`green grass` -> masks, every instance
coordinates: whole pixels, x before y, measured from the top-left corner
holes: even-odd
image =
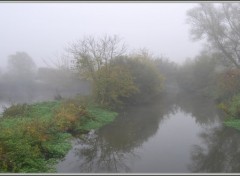
[[[231,98],[232,99],[227,102],[218,104],[218,107],[223,110],[228,118],[228,119],[224,121],[224,125],[235,129],[240,130],[240,118],[239,120],[240,112],[240,94],[237,94]]]
[[[224,120],[224,125],[235,129],[240,130],[240,119],[229,119],[225,121]]]
[[[36,103],[31,105],[14,105],[3,112],[3,116],[0,120],[0,173],[12,172],[19,173],[56,172],[54,167],[58,160],[66,155],[66,154],[71,148],[71,144],[70,140],[72,136],[70,131],[78,132],[85,131],[89,131],[92,129],[97,129],[108,123],[112,122],[117,115],[117,113],[102,109],[96,106],[91,106],[83,108],[79,103],[73,100],[66,101],[56,101]]]
[[[97,129],[113,121],[118,114],[115,112],[110,111],[102,109],[96,106],[89,106],[87,110],[91,116],[95,117],[92,121],[92,119],[87,121],[81,128],[81,129],[89,131],[89,130],[93,129]]]

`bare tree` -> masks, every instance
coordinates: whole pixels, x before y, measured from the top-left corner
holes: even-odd
[[[240,9],[240,3],[201,3],[196,7],[189,10],[187,14],[188,16],[188,21],[191,25],[191,33],[194,40],[198,40],[206,37],[210,45],[214,48],[222,52],[225,56],[235,67],[240,68]]]
[[[106,66],[106,69],[109,69],[109,64],[110,60],[114,58],[124,54],[126,52],[126,48],[124,43],[122,43],[121,39],[117,36],[116,35],[112,36],[105,35],[104,37],[100,38],[96,38],[92,36],[84,37],[83,39],[79,40],[71,45],[68,49],[68,51],[72,54],[73,58],[73,65],[74,63],[76,69],[86,77],[94,80],[96,79],[95,72],[100,69],[103,65]]]
[[[56,68],[60,70],[65,70],[70,71],[71,69],[71,62],[69,54],[68,56],[67,53],[66,53],[59,55],[60,54],[56,54],[54,57],[56,58],[54,59],[50,59],[50,58],[46,60],[47,59],[42,59],[42,60],[45,64],[47,67],[52,68]]]

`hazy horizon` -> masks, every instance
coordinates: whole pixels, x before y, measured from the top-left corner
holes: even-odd
[[[119,2],[64,2],[36,2],[12,3],[4,2],[0,4],[0,20],[2,24],[0,36],[1,40],[0,65],[3,69],[6,65],[8,56],[17,52],[25,52],[29,54],[38,66],[46,66],[43,60],[54,60],[64,52],[64,48],[70,43],[82,38],[87,35],[101,36],[107,34],[120,36],[127,45],[130,51],[136,49],[143,48],[147,49],[156,56],[165,56],[177,63],[181,63],[188,57],[194,57],[201,51],[201,42],[191,42],[189,32],[189,26],[186,22],[186,11],[196,5],[196,3],[168,3],[156,2],[152,3],[142,2],[133,3]]]

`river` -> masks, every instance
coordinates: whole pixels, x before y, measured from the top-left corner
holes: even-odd
[[[200,96],[169,96],[159,101],[152,104],[138,106],[127,109],[118,116],[114,122],[105,126],[98,130],[90,132],[84,139],[75,138],[73,141],[73,147],[68,153],[63,160],[58,163],[57,168],[58,173],[133,173],[180,173],[199,172],[203,173],[240,172],[240,166],[239,162],[240,156],[239,143],[240,134],[238,131],[223,126],[221,117],[213,101]]]
[[[82,139],[74,138],[72,148],[68,153],[56,166],[58,173],[189,173],[193,172],[208,173],[227,173],[240,172],[240,132],[222,125],[223,118],[217,109],[215,103],[210,99],[194,95],[173,95],[169,94],[162,98],[158,101],[150,104],[134,106],[130,107],[119,113],[119,116],[111,123],[95,131],[92,131]],[[0,104],[9,106],[11,101],[2,101]],[[34,98],[31,102],[40,101],[46,99],[40,98]],[[25,100],[20,100],[16,102],[29,102]]]

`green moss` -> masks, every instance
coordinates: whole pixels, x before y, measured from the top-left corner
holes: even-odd
[[[72,136],[69,131],[88,131],[92,129],[96,129],[114,120],[117,115],[117,113],[101,109],[95,106],[86,107],[73,100],[66,101],[57,101],[36,103],[31,105],[22,104],[15,105],[5,110],[3,116],[0,120],[0,172],[22,172],[26,173],[29,172],[33,173],[40,172],[55,172],[54,166],[60,158],[64,157],[71,147],[71,143],[70,140]],[[62,122],[58,123],[60,119]]]

